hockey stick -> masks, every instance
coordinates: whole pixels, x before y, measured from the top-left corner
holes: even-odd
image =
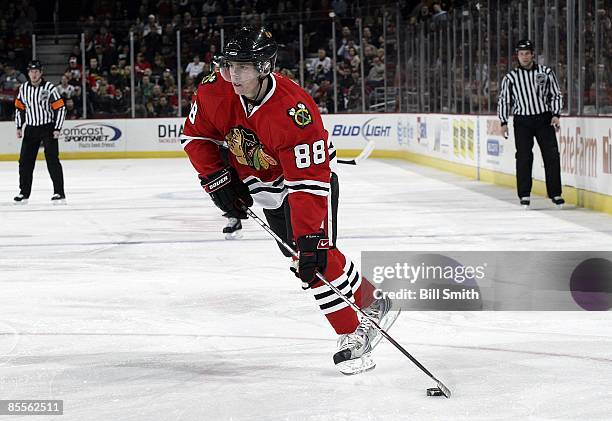
[[[446,398],[451,398],[451,391],[414,357],[401,345],[394,339],[369,316],[355,304],[345,297],[339,289],[328,281],[322,274],[316,271],[316,276],[328,287],[355,311],[359,313],[376,327],[379,332],[422,371],[430,377],[435,382]],[[298,253],[282,239],[256,214],[250,208],[244,208],[246,213],[252,218],[280,244],[296,258],[298,258]]]
[[[352,159],[347,160],[343,159],[338,159],[337,162],[341,164],[356,165],[360,162],[368,158],[371,153],[375,147],[375,142],[370,139],[364,148],[358,156]]]

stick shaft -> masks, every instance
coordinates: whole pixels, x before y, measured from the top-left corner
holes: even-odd
[[[353,302],[352,302],[335,286],[330,282],[320,273],[316,271],[316,276],[328,287],[355,311],[359,313],[365,318],[393,345],[422,371],[438,384],[443,391],[446,397],[450,397],[450,390],[400,344],[383,329],[379,326],[377,322],[369,316]],[[252,218],[265,230],[280,244],[296,258],[298,258],[298,253],[272,230],[262,219],[249,208],[245,208],[248,215]]]

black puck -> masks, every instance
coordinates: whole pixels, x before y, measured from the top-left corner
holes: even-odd
[[[436,387],[432,388],[428,388],[427,391],[427,396],[444,396],[444,395],[441,389]]]

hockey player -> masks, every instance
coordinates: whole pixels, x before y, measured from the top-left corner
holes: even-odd
[[[219,70],[204,78],[193,97],[191,110],[186,120],[181,141],[192,164],[198,173],[201,185],[227,217],[246,219],[245,207],[251,207],[254,200],[263,207],[266,219],[274,232],[298,249],[297,275],[314,296],[319,307],[339,336],[338,349],[333,358],[335,365],[343,374],[356,374],[376,367],[370,352],[382,337],[365,319],[360,323],[357,313],[330,289],[317,279],[315,274],[317,270],[384,328],[390,327],[397,317],[390,300],[373,300],[373,286],[360,276],[352,261],[336,247],[335,222],[337,213],[338,183],[336,174],[332,172],[336,153],[325,129],[316,105],[310,96],[295,83],[273,72],[277,53],[277,45],[270,32],[264,29],[241,28],[225,46]],[[220,144],[230,149],[230,165],[224,164],[219,151]],[[285,256],[291,256],[281,248]]]

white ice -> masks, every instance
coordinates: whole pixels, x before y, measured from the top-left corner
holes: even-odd
[[[10,202],[17,186],[17,163],[0,162],[0,399],[64,399],[64,413],[63,420],[612,420],[612,312],[415,312],[402,314],[390,333],[455,392],[452,399],[425,397],[425,390],[435,384],[385,340],[375,349],[376,370],[357,376],[341,376],[330,360],[335,348],[335,336],[309,294],[303,292],[272,240],[253,221],[246,221],[244,240],[229,242],[220,233],[225,221],[202,190],[187,159],[103,160],[63,161],[68,205],[51,206],[51,185],[43,162],[38,161],[30,204],[17,207]],[[341,166],[340,248],[358,262],[360,250],[611,250],[612,219],[607,215],[576,208],[557,211],[545,199],[535,199],[536,211],[521,210],[512,191],[401,162],[368,160],[358,167]]]

